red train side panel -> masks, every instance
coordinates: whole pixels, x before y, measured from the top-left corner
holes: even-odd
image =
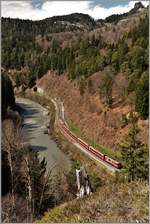
[[[89,151],[90,151],[95,155],[103,160],[104,160],[104,154],[99,152],[94,148],[91,146],[89,146]]]
[[[110,164],[114,167],[120,169],[121,168],[121,164],[118,162],[114,160],[107,156],[105,156],[105,161]]]
[[[60,121],[59,125],[61,129],[63,129],[64,132],[68,134],[71,138],[77,142],[83,147],[85,148],[97,157],[105,161],[114,167],[118,169],[121,169],[122,167],[121,163],[118,162],[112,159],[106,155],[105,155],[102,153],[96,150],[96,149],[89,145],[81,139],[79,138],[67,128],[64,124],[62,120],[58,120]]]
[[[76,135],[73,134],[69,129],[64,126],[64,124],[62,124],[61,127],[70,137],[77,141],[77,139]]]
[[[79,138],[78,139],[78,143],[82,146],[87,149],[89,148],[89,145]]]

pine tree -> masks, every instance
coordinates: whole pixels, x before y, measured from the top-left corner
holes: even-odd
[[[33,216],[37,216],[41,214],[46,209],[44,208],[49,206],[53,203],[51,199],[51,191],[50,187],[51,177],[51,170],[46,174],[46,163],[45,158],[41,161],[39,161],[38,154],[38,153],[33,151],[32,147],[28,146],[24,149],[24,151],[22,155],[22,165],[24,168],[22,172],[22,178],[24,178],[24,183],[26,190],[25,190],[28,203],[29,213],[30,220],[32,220]]]
[[[110,74],[106,74],[106,75],[103,79],[100,85],[100,95],[101,95],[105,97],[105,101],[107,105],[107,106],[111,106],[112,104],[112,87],[114,82],[113,78]]]
[[[139,139],[138,141],[138,136],[139,130],[136,123],[137,121],[137,119],[133,112],[130,112],[131,115],[129,119],[130,124],[130,128],[129,132],[125,138],[125,139],[122,145],[120,145],[122,150],[121,152],[122,156],[123,164],[124,174],[127,180],[127,181],[131,181],[139,179],[144,179],[144,180],[148,179],[148,149],[147,145],[142,144],[142,143]]]
[[[136,109],[140,114],[142,118],[146,119],[148,117],[149,111],[149,85],[148,78],[149,80],[148,73],[146,70],[145,73],[144,71],[140,79],[140,80],[136,89],[136,101],[135,103]]]

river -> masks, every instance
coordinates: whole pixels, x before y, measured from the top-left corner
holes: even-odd
[[[18,105],[23,109],[24,123],[24,127],[23,127],[27,140],[32,146],[34,150],[38,151],[39,155],[39,159],[42,160],[44,156],[45,157],[47,164],[47,170],[52,169],[50,168],[55,167],[54,169],[55,173],[60,172],[66,172],[69,170],[70,166],[71,163],[69,159],[58,147],[56,143],[52,140],[48,134],[44,134],[44,130],[46,129],[46,125],[49,124],[49,117],[47,114],[47,109],[43,107],[39,104],[31,100],[23,98],[17,98],[16,101],[17,105]]]

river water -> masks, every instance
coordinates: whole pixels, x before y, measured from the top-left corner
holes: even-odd
[[[69,159],[57,146],[55,142],[51,139],[49,135],[43,133],[46,128],[46,125],[49,124],[49,117],[47,114],[48,110],[43,107],[39,104],[31,100],[22,98],[17,98],[16,101],[17,105],[18,105],[23,109],[24,123],[24,127],[23,127],[27,137],[27,141],[29,141],[35,151],[38,151],[39,155],[39,159],[42,160],[44,156],[45,157],[47,164],[47,170],[52,169],[52,167],[56,167],[53,169],[54,173],[61,172],[66,172],[69,170],[70,166],[71,163]]]

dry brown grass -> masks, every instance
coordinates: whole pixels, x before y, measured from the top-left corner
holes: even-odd
[[[86,90],[84,96],[80,96],[78,86],[76,81],[72,82],[68,80],[66,75],[58,76],[53,73],[49,71],[44,77],[40,80],[38,85],[45,89],[48,95],[50,93],[54,96],[60,97],[63,100],[65,108],[65,114],[68,119],[73,121],[76,125],[82,132],[84,136],[88,139],[92,140],[94,136],[96,143],[105,147],[116,149],[120,141],[125,135],[129,127],[122,128],[122,115],[128,113],[130,109],[129,105],[124,103],[125,101],[117,103],[115,102],[111,109],[107,109],[102,103],[99,96],[99,87],[100,81],[104,74],[104,71],[93,74],[90,78],[92,81],[95,92],[92,96]],[[148,139],[148,132],[147,134],[148,126],[146,125],[141,125],[146,121],[140,121],[141,134],[140,135],[141,140],[146,143]],[[116,75],[116,80],[123,80],[121,74],[118,74],[118,79]],[[117,99],[117,94],[121,95],[120,94],[120,90],[119,92],[115,92],[115,99]]]
[[[114,173],[110,173],[107,169],[100,164],[94,160],[93,160],[79,149],[76,147],[71,143],[67,140],[66,139],[60,132],[57,132],[57,134],[55,134],[55,138],[58,139],[60,145],[59,145],[61,149],[66,154],[67,154],[70,159],[74,161],[79,161],[81,165],[83,165],[86,169],[88,174],[91,175],[95,174],[96,176],[101,178],[104,184],[105,183],[109,183],[113,181],[115,177]]]
[[[90,223],[94,222],[99,223],[124,223],[122,222],[128,223],[130,222],[135,223],[139,222],[148,223],[148,187],[147,183],[143,182],[133,182],[131,183],[127,183],[115,184],[115,183],[107,186],[101,187],[98,192],[94,193],[89,197],[82,199],[78,200],[74,200],[68,203],[63,204],[60,206],[48,211],[38,222],[42,223],[59,222],[59,223],[66,222],[75,222],[80,223],[78,222],[86,223],[86,222]]]

